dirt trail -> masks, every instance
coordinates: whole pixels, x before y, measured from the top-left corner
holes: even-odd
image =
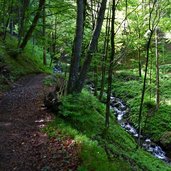
[[[43,87],[42,81],[46,75],[41,74],[34,76],[28,76],[16,83],[14,88],[8,92],[1,96],[0,101],[0,171],[10,171],[14,170],[21,171],[58,171],[76,170],[76,166],[79,160],[77,156],[76,148],[77,148],[75,144],[68,146],[64,147],[64,140],[50,139],[44,134],[39,129],[45,125],[48,121],[52,119],[52,115],[45,110],[42,109],[43,99],[48,90]],[[67,142],[73,140],[66,139]]]

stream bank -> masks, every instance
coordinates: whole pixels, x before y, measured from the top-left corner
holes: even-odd
[[[137,141],[138,136],[138,132],[134,126],[130,123],[128,121],[125,116],[128,114],[129,110],[129,109],[123,101],[119,98],[117,98],[113,96],[111,96],[111,109],[114,111],[118,122],[121,126],[124,129],[133,136]],[[156,157],[166,162],[170,163],[170,159],[168,158],[166,153],[159,145],[155,143],[149,138],[147,138],[143,135],[139,136],[141,137],[142,147],[147,151],[154,155]]]
[[[124,101],[117,97],[111,94],[110,101],[110,107],[111,109],[114,113],[116,115],[117,121],[124,130],[125,130],[135,138],[137,142],[138,136],[138,132],[134,126],[130,123],[129,122],[126,118],[129,112],[129,109]],[[169,163],[171,162],[170,159],[167,154],[162,148],[162,147],[157,144],[150,139],[143,135],[140,135],[142,144],[142,146],[145,150],[149,152],[157,158],[161,159],[161,160],[166,162]],[[94,91],[94,86],[93,84],[89,84],[89,87],[92,94]]]

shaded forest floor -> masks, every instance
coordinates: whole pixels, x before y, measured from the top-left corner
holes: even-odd
[[[79,156],[78,154],[79,148],[71,138],[67,137],[60,138],[62,137],[59,134],[59,138],[50,138],[44,133],[41,130],[42,127],[51,120],[53,119],[53,115],[51,114],[43,108],[43,99],[45,95],[52,88],[44,88],[42,81],[46,76],[42,74],[40,74],[35,76],[31,75],[25,77],[16,83],[14,88],[9,91],[5,93],[0,95],[0,171],[10,171],[14,170],[21,171],[27,170],[28,171],[34,171],[38,170],[45,171],[45,170],[58,171],[76,170],[79,163]]]

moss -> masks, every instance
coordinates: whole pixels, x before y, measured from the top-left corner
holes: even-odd
[[[163,133],[164,133],[171,130],[171,117],[170,112],[171,114],[171,109],[169,105],[162,105],[159,110],[154,113],[153,115],[148,118],[146,125],[146,129],[143,131],[147,134],[150,135],[153,140],[158,141],[160,140],[163,135]]]
[[[51,123],[46,129],[46,131],[49,135],[54,136],[56,131],[59,130],[65,135],[71,136],[81,145],[81,149],[80,156],[82,160],[82,164],[79,168],[80,171],[85,170],[110,171],[122,171],[124,170],[129,171],[134,170],[141,171],[145,170],[150,171],[169,171],[170,167],[165,163],[146,152],[142,149],[136,149],[137,145],[134,139],[125,131],[117,123],[115,117],[111,114],[110,123],[110,128],[106,129],[104,125],[105,121],[105,111],[104,104],[101,103],[94,97],[85,90],[83,93],[79,95],[67,96],[63,98],[63,106],[61,106],[61,111],[60,115],[56,116],[56,120]],[[51,126],[51,129],[47,128]]]
[[[11,84],[16,80],[22,76],[30,74],[42,73],[43,72],[47,73],[51,73],[51,68],[43,65],[43,61],[41,53],[42,50],[39,48],[35,46],[33,51],[33,46],[29,43],[24,52],[18,54],[17,47],[17,41],[15,37],[7,37],[7,39],[5,43],[4,44],[1,40],[0,43],[0,66],[4,66],[6,67],[8,72],[7,75],[4,75],[0,74],[0,91],[4,91],[11,86],[9,85]]]
[[[166,145],[167,144],[171,144],[171,132],[165,132],[161,138],[161,143]]]

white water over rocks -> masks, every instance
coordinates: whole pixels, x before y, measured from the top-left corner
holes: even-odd
[[[124,103],[122,100],[113,96],[111,96],[111,100],[110,105],[111,103],[111,109],[115,112],[117,119],[118,122],[121,126],[123,128],[132,135],[136,138],[137,136],[138,138],[138,133],[137,131],[129,122],[125,121],[124,117],[129,111],[128,107]],[[170,160],[166,157],[166,154],[162,149],[161,147],[157,145],[148,138],[146,140],[142,135],[140,136],[143,142],[142,145],[144,148],[145,149],[151,153],[156,157],[167,162]]]
[[[124,117],[127,113],[128,115],[129,109],[126,105],[121,99],[116,97],[112,95],[111,94],[110,101],[110,109],[113,110],[117,118],[118,123],[120,124],[123,129],[124,129],[129,133],[136,138],[138,138],[138,133],[136,129],[127,121],[124,118]],[[162,149],[162,148],[153,142],[148,138],[143,137],[143,135],[140,135],[141,138],[143,142],[142,145],[144,149],[152,154],[156,157],[166,162],[170,163],[170,161],[166,154]],[[89,85],[90,90],[93,94],[94,90],[94,86],[92,83],[90,84]]]

